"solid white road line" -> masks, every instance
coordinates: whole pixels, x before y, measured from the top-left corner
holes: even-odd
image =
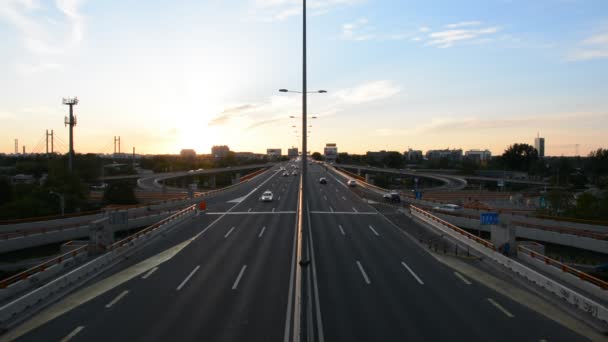
[[[371,282],[365,271],[362,266],[360,262],[357,259],[356,263],[364,279],[367,284],[371,284]]]
[[[491,298],[487,298],[488,301],[493,305],[507,316],[507,317],[512,318],[514,317],[514,315],[508,311],[493,299]]]
[[[328,211],[312,211],[309,213],[314,214],[336,214],[355,215],[376,215],[379,213],[377,212],[364,212],[340,211],[336,211],[332,212]]]
[[[401,263],[409,272],[418,282],[420,285],[424,285],[424,283],[413,271],[406,263],[402,261]]]
[[[60,342],[67,342],[71,340],[74,337],[81,331],[84,329],[84,326],[78,326],[70,333],[62,339],[61,338]]]
[[[459,273],[458,272],[454,272],[455,275],[466,284],[469,285],[473,284],[467,279]]]
[[[261,238],[266,228],[266,226],[263,226],[263,227],[260,232],[258,236],[258,238]]]
[[[345,231],[344,231],[342,226],[340,225],[338,225],[339,231],[340,229],[341,234],[345,236]]]
[[[158,270],[158,267],[154,267],[143,276],[142,275],[141,279],[146,279],[150,276],[157,270]]]
[[[125,290],[122,292],[110,302],[104,306],[106,307],[104,308],[110,308],[115,304],[121,299],[129,293],[129,291],[127,290]]]
[[[232,233],[235,228],[234,226],[225,234],[224,238],[226,238]]]
[[[353,210],[356,214],[358,212],[356,208],[354,207],[352,207]]]
[[[368,225],[369,229],[377,236],[380,236],[378,232],[370,225]]]
[[[236,290],[238,285],[240,281],[242,276],[243,276],[244,272],[247,267],[247,265],[244,265],[241,269],[241,270],[238,275],[232,287],[232,290]]]
[[[204,214],[207,215],[223,215],[221,216],[228,215],[258,215],[279,214],[294,214],[297,212],[295,211],[259,211],[253,212],[211,212]],[[372,214],[376,214],[375,212]]]
[[[200,267],[200,265],[197,265],[185,279],[180,283],[176,289],[178,291],[182,289],[183,287]]]
[[[310,243],[311,269],[312,267],[312,278],[314,286],[314,295],[316,306],[317,332],[318,336],[317,341],[320,342],[324,342],[324,336],[322,320],[320,304],[319,295],[316,267],[316,262],[312,232],[310,213],[310,208],[309,203],[307,200],[308,222],[308,226],[309,232],[308,236]]]

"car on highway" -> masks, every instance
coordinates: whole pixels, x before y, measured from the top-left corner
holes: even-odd
[[[437,206],[433,207],[434,210],[448,211],[452,212],[459,211],[463,209],[462,206],[455,204],[444,204]]]
[[[327,184],[327,179],[325,177],[321,177],[319,180],[319,183],[322,184]]]
[[[393,191],[388,192],[383,195],[383,197],[386,201],[395,202],[397,203],[401,201],[401,198],[399,194],[396,190],[391,190]]]
[[[270,191],[268,190],[264,192],[260,198],[261,201],[264,202],[272,202],[273,200],[273,193]]]
[[[347,185],[351,187],[355,187],[357,184],[355,180],[354,180],[351,179],[347,181]]]
[[[289,172],[288,171],[284,171],[282,174],[283,177],[288,176],[289,176]]]
[[[296,176],[298,173],[295,169],[292,173],[293,176]]]

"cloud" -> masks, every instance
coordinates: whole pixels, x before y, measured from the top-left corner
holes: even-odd
[[[342,38],[347,40],[358,41],[362,41],[374,39],[376,36],[370,32],[374,29],[368,26],[369,21],[365,18],[362,18],[353,23],[347,23],[342,26]]]
[[[608,58],[608,32],[603,32],[592,36],[585,39],[579,44],[580,46],[571,54],[569,59],[572,61],[586,61],[596,59]]]
[[[346,104],[360,104],[385,99],[397,94],[401,91],[400,87],[391,81],[384,80],[370,82],[353,88],[340,90],[333,95],[334,97],[339,99]]]
[[[425,26],[421,27],[417,30],[420,32],[425,33],[430,31],[431,29],[428,27]]]
[[[214,126],[226,124],[230,120],[235,117],[238,117],[244,115],[249,112],[259,107],[259,105],[253,104],[245,104],[243,105],[235,106],[224,109],[220,114],[212,119],[208,124],[208,126]]]
[[[448,28],[459,28],[464,27],[477,26],[481,25],[481,22],[477,21],[466,21],[464,22],[460,22],[446,25],[445,27]]]
[[[8,22],[21,37],[23,45],[31,54],[33,58],[38,60],[28,66],[24,64],[19,65],[17,69],[27,73],[56,69],[57,64],[47,60],[50,57],[62,54],[78,45],[84,37],[85,18],[80,14],[79,10],[84,0],[55,0],[55,7],[42,7],[37,0],[5,0],[0,3],[0,21]],[[54,12],[59,13],[63,20],[58,21],[44,16]],[[67,26],[69,32],[61,32],[62,26]]]
[[[467,28],[464,27],[479,26],[481,22],[461,22],[459,23],[446,25],[447,30],[433,32],[428,34],[425,46],[432,46],[440,48],[448,48],[460,43],[466,42],[479,44],[481,43],[493,41],[490,37],[500,31],[499,27]]]
[[[275,21],[282,21],[301,14],[302,12],[302,0],[254,0],[252,4],[254,15],[262,17],[266,20]],[[335,9],[351,6],[366,0],[309,0],[307,4],[307,9],[311,15],[321,15]]]

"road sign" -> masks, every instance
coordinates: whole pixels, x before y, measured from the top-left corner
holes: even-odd
[[[416,191],[415,193],[415,197],[417,200],[421,200],[422,198],[422,191]]]
[[[539,199],[539,204],[540,208],[545,209],[547,206],[546,200],[545,196],[541,196]]]
[[[499,218],[498,213],[481,213],[480,216],[480,221],[481,225],[495,225],[499,224]]]

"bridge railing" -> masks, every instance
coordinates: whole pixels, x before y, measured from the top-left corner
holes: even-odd
[[[534,251],[530,249],[520,245],[518,248],[518,253],[523,253],[528,255],[532,258],[542,261],[547,265],[549,265],[559,269],[564,272],[575,276],[584,281],[591,283],[604,290],[608,290],[608,282],[602,280],[586,273],[576,269],[561,262]]]

